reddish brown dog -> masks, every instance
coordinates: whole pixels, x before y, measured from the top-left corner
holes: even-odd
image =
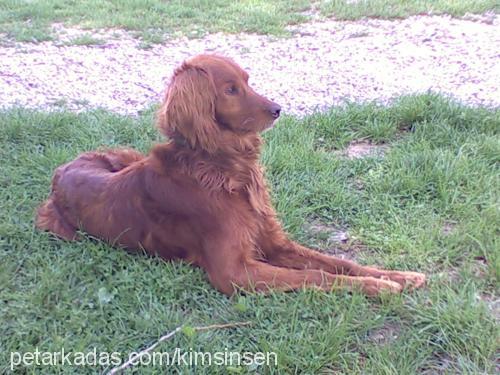
[[[267,291],[271,289],[290,290],[313,286],[327,291],[339,288],[359,289],[371,296],[384,291],[396,293],[407,287],[421,287],[426,280],[422,273],[382,270],[335,258],[304,247],[290,240],[284,232],[272,207],[259,159],[262,140],[259,133],[272,126],[280,114],[280,106],[257,94],[248,84],[248,74],[231,60],[216,55],[201,55],[185,61],[175,72],[158,115],[158,127],[171,141],[153,147],[149,155],[144,156],[135,151],[123,149],[104,152],[89,152],[58,168],[54,174],[50,198],[38,209],[37,226],[68,240],[77,239],[77,229],[129,249],[144,249],[165,259],[182,259],[204,269],[213,285],[224,294],[231,294],[237,289]]]

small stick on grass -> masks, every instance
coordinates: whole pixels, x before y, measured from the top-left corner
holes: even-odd
[[[134,361],[140,358],[144,355],[150,352],[156,348],[160,343],[169,339],[182,330],[183,326],[179,326],[174,330],[163,336],[156,342],[147,348],[138,353],[137,355],[131,358],[120,366],[114,368],[108,372],[108,375],[113,375],[128,368],[132,363]],[[205,331],[215,329],[220,329],[231,328],[250,325],[252,323],[249,321],[245,322],[238,322],[222,324],[216,324],[205,326],[192,327],[194,331]]]

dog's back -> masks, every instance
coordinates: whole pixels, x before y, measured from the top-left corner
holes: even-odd
[[[57,168],[53,177],[50,197],[37,210],[36,226],[40,229],[49,231],[62,238],[69,240],[76,239],[79,222],[82,218],[73,213],[80,212],[80,208],[74,205],[84,206],[88,203],[93,203],[97,197],[105,188],[104,184],[108,181],[109,174],[115,173],[144,158],[143,155],[133,150],[124,149],[101,152],[90,152],[82,154],[76,159]]]

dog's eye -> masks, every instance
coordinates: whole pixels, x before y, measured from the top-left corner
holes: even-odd
[[[231,86],[226,89],[226,93],[230,95],[236,95],[238,92],[237,88],[235,88],[237,87],[233,85]]]

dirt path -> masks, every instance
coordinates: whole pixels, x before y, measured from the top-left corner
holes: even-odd
[[[134,113],[159,100],[173,68],[188,56],[203,52],[218,52],[232,57],[251,73],[250,83],[260,92],[277,101],[290,113],[301,114],[350,99],[358,101],[369,100],[385,101],[400,94],[431,90],[450,94],[465,102],[496,106],[500,105],[500,21],[498,16],[493,16],[486,22],[473,21],[442,16],[417,16],[403,20],[389,21],[368,19],[355,22],[326,21],[302,25],[295,30],[295,36],[288,39],[271,39],[265,36],[214,34],[199,40],[176,39],[148,50],[138,48],[139,42],[125,34],[100,46],[58,46],[54,43],[26,44],[0,48],[0,106],[19,105],[44,108],[64,102],[71,108],[78,109],[99,106],[123,113]],[[67,30],[74,34],[78,30]]]

